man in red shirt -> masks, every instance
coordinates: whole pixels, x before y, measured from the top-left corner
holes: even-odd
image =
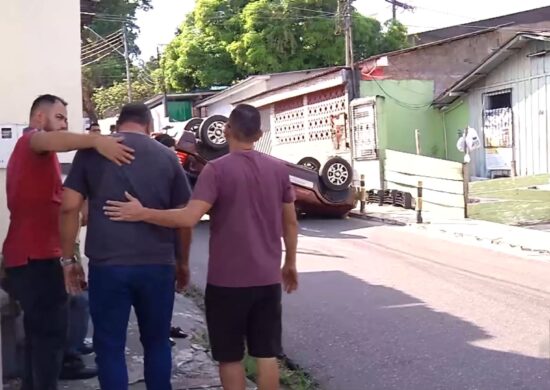
[[[6,273],[4,285],[9,294],[19,302],[24,313],[25,347],[25,371],[23,381],[23,390],[56,390],[67,334],[67,294],[65,288],[63,264],[72,264],[76,259],[61,259],[60,226],[60,209],[62,194],[61,172],[56,153],[80,149],[94,148],[106,158],[118,164],[131,163],[133,150],[114,138],[88,134],[78,134],[67,132],[67,103],[57,96],[41,95],[33,102],[30,113],[29,127],[18,141],[8,163],[6,188],[10,221],[8,233],[3,246],[3,261]]]

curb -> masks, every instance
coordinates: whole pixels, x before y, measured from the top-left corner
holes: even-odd
[[[460,232],[455,232],[449,231],[443,228],[435,228],[435,230],[446,235],[462,238],[467,238],[494,245],[519,250],[528,253],[534,253],[540,255],[550,255],[550,250],[538,248],[529,247],[516,243],[505,242],[502,238],[487,238]],[[414,226],[420,229],[427,231],[432,224],[428,223],[419,224],[413,223],[407,223],[391,218],[381,217],[355,211],[352,211],[348,214],[353,218],[368,220],[396,226]]]
[[[534,254],[543,255],[550,255],[550,250],[546,249],[537,248],[529,247],[523,245],[519,243],[509,242],[504,241],[504,239],[500,238],[492,238],[482,237],[465,233],[448,231],[443,228],[437,228],[436,230],[441,233],[458,238],[463,238],[475,240],[479,242],[482,242],[497,246],[504,247],[511,249],[519,250],[523,252]],[[428,227],[425,225],[418,227],[421,229],[427,231]]]
[[[351,211],[349,214],[350,217],[354,218],[367,220],[384,223],[389,225],[402,226],[407,226],[410,224],[391,218],[381,217],[355,211]]]

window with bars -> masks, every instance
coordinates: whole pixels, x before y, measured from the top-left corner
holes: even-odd
[[[483,95],[483,128],[485,148],[509,148],[513,146],[512,135],[512,129],[513,123],[511,97],[511,91],[507,90]]]

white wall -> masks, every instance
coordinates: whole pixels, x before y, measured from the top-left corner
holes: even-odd
[[[27,123],[31,103],[38,95],[46,93],[56,94],[68,102],[69,126],[71,130],[81,132],[83,124],[82,113],[80,49],[80,4],[78,0],[21,0],[13,1],[2,1],[0,16],[0,56],[2,60],[0,76],[0,90],[3,94],[0,106],[0,123]],[[8,220],[5,197],[5,171],[0,169],[0,238],[2,242],[6,232]],[[67,158],[60,156],[61,161]]]

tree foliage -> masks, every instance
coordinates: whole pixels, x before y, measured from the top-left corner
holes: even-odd
[[[92,23],[89,27],[102,36],[106,36],[122,28],[123,21],[128,31],[129,51],[134,58],[141,53],[135,42],[139,29],[133,20],[138,9],[147,10],[151,8],[151,0],[103,0],[97,3]],[[121,82],[126,79],[124,57],[114,51],[110,55],[88,66],[84,67],[82,72],[83,98],[83,108],[92,120],[96,120],[98,116],[94,104],[93,95],[96,89],[105,89]],[[81,31],[82,39],[82,44],[85,45],[98,40],[96,36],[85,28]]]
[[[179,33],[166,49],[162,64],[168,86],[175,91],[209,87],[215,85],[228,85],[246,75],[323,67],[342,64],[344,60],[344,35],[338,10],[338,0],[197,0],[194,11],[190,14],[180,28]],[[354,11],[352,16],[354,41],[354,53],[357,60],[379,53],[403,48],[406,44],[406,28],[398,22],[387,23],[384,27],[377,20],[366,17]]]
[[[127,82],[115,82],[114,84],[108,87],[102,87],[95,89],[93,96],[93,102],[96,108],[99,117],[107,117],[116,115],[124,104],[128,103],[128,99]],[[132,82],[132,96],[134,102],[143,102],[155,94],[155,87],[150,84],[139,79]]]

